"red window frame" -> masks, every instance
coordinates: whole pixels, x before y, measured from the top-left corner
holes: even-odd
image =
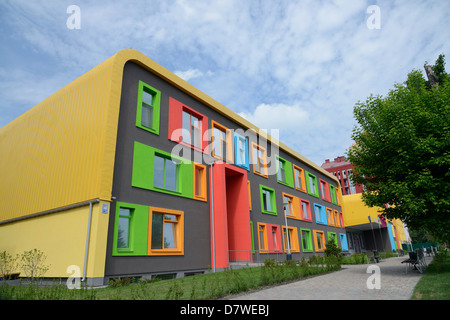
[[[169,140],[173,141],[204,153],[208,153],[208,146],[209,142],[208,131],[208,118],[202,114],[171,97],[169,97],[169,115],[168,132],[168,136]],[[201,137],[201,148],[196,147],[183,141],[183,136],[182,132],[183,126],[183,111],[188,113],[192,115],[201,120],[201,127],[200,131]]]

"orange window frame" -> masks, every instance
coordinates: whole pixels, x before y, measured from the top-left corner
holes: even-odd
[[[163,208],[149,207],[149,216],[148,239],[148,250],[147,254],[150,256],[157,256],[184,255],[184,212],[182,211],[167,209]],[[152,246],[153,219],[153,213],[156,213],[166,215],[173,215],[177,217],[177,220],[165,220],[163,217],[163,222],[162,230],[163,232],[162,237],[164,240],[164,223],[168,223],[177,224],[176,229],[176,248],[169,248],[153,249]]]
[[[323,231],[315,230],[313,230],[314,244],[315,244],[316,252],[324,252],[326,248],[325,243],[325,235]],[[320,249],[317,236],[320,236],[322,245]]]
[[[206,170],[206,166],[201,164],[195,163],[193,163],[193,198],[197,200],[206,201],[207,201],[207,195]]]
[[[336,210],[333,211],[333,212],[335,224],[336,227],[341,227],[340,225],[339,212]]]
[[[301,219],[300,199],[292,195],[283,192],[282,194],[283,200],[283,207],[286,203],[285,199],[287,198],[288,199],[288,203],[287,208],[289,208],[289,211],[286,210],[285,213],[287,218],[297,219]],[[288,215],[287,211],[288,212],[290,213]]]
[[[303,169],[294,164],[293,165],[293,169],[295,188],[298,190],[307,193],[306,186],[306,182],[305,178],[304,171]],[[301,186],[298,185],[299,181],[300,179]]]
[[[298,232],[296,227],[292,227],[288,226],[287,228],[290,241],[289,242],[290,252],[300,252],[299,245],[298,236]],[[282,226],[283,232],[283,238],[284,252],[288,252],[289,250],[286,237],[286,226]]]
[[[232,134],[231,130],[213,120],[211,121],[212,131],[212,142],[211,146],[212,152],[212,156],[218,159],[224,160],[229,163],[233,163],[233,153]],[[223,150],[220,150],[220,154],[216,154],[215,147],[216,143],[215,128],[225,134],[225,140],[219,137],[220,141],[220,146],[225,145],[225,149],[226,155],[222,154]]]
[[[267,158],[266,149],[253,142],[252,143],[252,153],[253,171],[254,173],[264,177],[268,179],[267,164]],[[262,162],[263,171],[262,169],[263,173],[255,169],[257,165],[259,169]],[[260,158],[259,153],[260,152],[257,151],[261,151],[262,155]],[[261,160],[263,161],[258,161]]]
[[[326,209],[328,221],[328,224],[331,226],[335,226],[336,222],[335,221],[334,214],[332,209],[327,207]]]
[[[262,253],[267,253],[269,249],[268,244],[267,232],[267,228],[266,224],[262,223],[257,223],[258,239],[258,243],[259,251]],[[263,240],[263,246],[261,246],[261,237]],[[262,233],[262,238],[261,236]]]

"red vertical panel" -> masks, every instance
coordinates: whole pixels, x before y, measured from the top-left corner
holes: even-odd
[[[178,101],[170,97],[169,98],[169,112],[168,135],[168,139],[177,142],[181,142],[182,140],[182,104]],[[178,128],[179,131],[175,132]]]
[[[252,249],[251,245],[250,218],[248,202],[247,175],[246,171],[231,165],[222,163],[216,163],[213,167],[213,190],[214,194],[213,198],[214,204],[211,211],[211,230],[214,231],[214,237],[211,233],[212,261],[212,265],[218,268],[224,268],[228,267],[229,250],[231,250],[236,260],[248,260],[252,257],[250,253]]]

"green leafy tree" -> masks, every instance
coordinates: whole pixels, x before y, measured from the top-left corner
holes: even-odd
[[[450,87],[445,67],[444,55],[440,55],[432,69],[433,85],[425,79],[420,71],[416,70],[410,72],[405,83],[395,85],[385,97],[371,95],[365,102],[358,102],[354,108],[354,115],[358,124],[353,130],[352,137],[356,144],[347,151],[348,160],[354,165],[352,178],[354,182],[366,186],[361,198],[370,207],[380,207],[381,213],[389,219],[399,218],[412,228],[426,230],[438,240],[447,242],[450,238]]]

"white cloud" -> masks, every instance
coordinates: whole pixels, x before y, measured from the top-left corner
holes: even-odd
[[[260,104],[251,112],[242,112],[238,114],[261,129],[278,129],[285,132],[296,131],[307,124],[309,120],[308,112],[302,108],[300,104],[289,105],[279,103],[275,104]]]
[[[369,30],[366,25],[367,8],[373,2],[362,0],[240,1],[236,0],[208,1],[186,0],[162,0],[129,2],[114,0],[103,2],[80,0],[75,3],[81,8],[81,30],[68,30],[66,26],[66,8],[73,2],[47,0],[43,1],[4,0],[0,4],[0,22],[3,32],[0,39],[7,50],[15,44],[15,51],[30,59],[45,57],[50,61],[51,74],[35,74],[31,77],[37,89],[45,84],[45,88],[30,94],[28,103],[38,103],[41,96],[59,88],[57,81],[66,84],[123,48],[134,48],[177,74],[220,102],[262,128],[281,128],[281,141],[298,148],[299,152],[319,164],[325,157],[333,158],[329,150],[344,150],[348,147],[353,123],[352,109],[355,103],[371,94],[385,94],[394,83],[404,81],[408,72],[415,68],[422,68],[424,61],[434,62],[440,52],[450,56],[450,26],[447,14],[450,10],[449,0],[393,2],[389,0],[375,1],[381,10],[381,30]],[[18,77],[11,79],[3,76],[0,82],[1,95],[10,102],[1,106],[0,114],[11,113],[11,106],[25,103],[20,95],[16,98],[7,91],[18,83]],[[4,74],[15,74],[21,67],[20,60],[14,65],[7,64],[0,51],[0,68]]]
[[[175,74],[186,81],[188,81],[191,79],[192,79],[204,76],[212,76],[214,72],[208,71],[205,73],[199,70],[194,68],[191,68],[185,71],[174,71]]]

